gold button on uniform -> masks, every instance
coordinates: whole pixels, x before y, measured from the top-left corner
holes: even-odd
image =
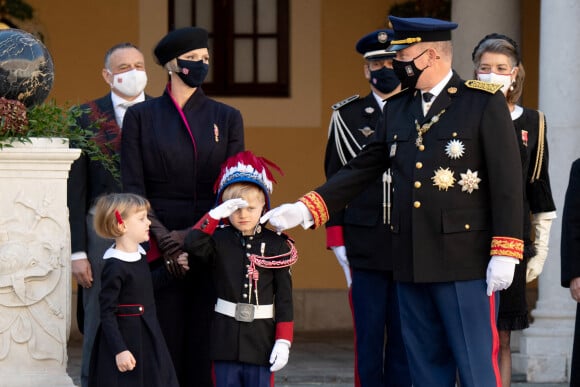
[[[420,208],[421,204],[421,202],[419,201],[415,201],[413,204],[414,207],[416,208]]]
[[[414,183],[414,187],[418,189],[419,188],[420,188],[422,184],[421,183],[420,181],[415,181]]]
[[[421,144],[418,148],[420,152],[421,151],[424,151],[425,150],[425,146]]]
[[[466,229],[464,230],[470,230],[470,225],[469,224],[465,224],[464,228]]]
[[[424,166],[423,165],[421,162],[417,162],[416,164],[416,168],[419,169],[420,169]]]

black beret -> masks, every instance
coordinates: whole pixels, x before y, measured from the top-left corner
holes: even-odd
[[[189,51],[201,48],[208,48],[208,34],[205,29],[197,27],[186,27],[171,31],[159,41],[154,50],[154,54],[159,64],[164,65],[171,60]]]

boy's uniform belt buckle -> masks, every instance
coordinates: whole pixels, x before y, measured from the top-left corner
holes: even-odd
[[[238,321],[245,322],[251,322],[257,319],[265,319],[274,318],[274,304],[261,305],[257,305],[245,303],[238,303],[230,302],[218,297],[214,310],[219,313],[233,318]]]
[[[242,322],[252,322],[254,319],[255,305],[251,304],[243,303],[237,303],[236,306],[235,317],[234,315],[235,320]]]

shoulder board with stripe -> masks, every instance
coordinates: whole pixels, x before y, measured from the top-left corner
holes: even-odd
[[[358,100],[360,96],[361,95],[356,94],[345,99],[332,105],[332,109],[335,110],[337,110],[353,101]]]
[[[493,83],[485,82],[477,80],[469,80],[465,82],[466,86],[473,89],[476,89],[488,92],[492,94],[494,94],[499,90],[501,89],[502,85]]]

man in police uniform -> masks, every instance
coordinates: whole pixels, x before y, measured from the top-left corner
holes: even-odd
[[[463,82],[452,70],[451,30],[458,24],[427,18],[399,18],[391,16],[395,36],[390,49],[397,52],[393,66],[405,90],[390,98],[385,108],[385,125],[377,128],[376,139],[325,184],[293,204],[286,204],[267,213],[263,218],[280,230],[300,224],[304,227],[319,226],[328,220],[328,212],[341,208],[390,166],[393,175],[394,195],[391,225],[393,244],[394,277],[397,283],[403,337],[414,387],[454,386],[458,370],[461,386],[502,386],[497,361],[496,292],[510,286],[516,264],[523,257],[521,167],[517,142],[505,99],[498,86],[472,81]]]
[[[391,247],[388,225],[390,214],[390,175],[385,173],[349,203],[348,207],[333,214],[327,225],[327,247],[332,249],[344,270],[349,285],[355,332],[355,386],[411,386],[410,376],[403,346],[395,285],[393,280],[391,254],[385,254]],[[331,177],[370,141],[380,118],[387,98],[400,91],[399,81],[392,69],[393,52],[386,51],[393,36],[393,30],[379,29],[364,36],[356,43],[356,50],[364,57],[363,74],[370,84],[371,92],[364,98],[355,95],[333,105],[333,113],[331,119],[325,159],[325,170],[327,178]],[[385,346],[385,332],[388,338]]]

